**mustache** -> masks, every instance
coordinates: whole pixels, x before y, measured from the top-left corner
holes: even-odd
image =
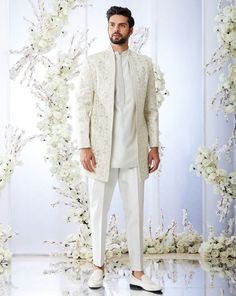
[[[112,36],[117,35],[122,36],[120,33],[116,32],[112,34]]]

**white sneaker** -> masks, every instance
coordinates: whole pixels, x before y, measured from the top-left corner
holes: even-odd
[[[91,275],[88,281],[88,284],[89,288],[93,289],[97,289],[102,287],[103,283],[104,273],[102,269],[100,269],[96,268]]]
[[[130,282],[130,289],[135,290],[143,290],[151,292],[159,292],[160,295],[162,292],[162,287],[158,284],[157,284],[150,279],[145,275],[142,276],[141,279],[137,279],[135,276],[131,275]]]

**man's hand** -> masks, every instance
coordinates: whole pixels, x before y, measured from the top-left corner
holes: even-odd
[[[149,173],[155,172],[154,171],[158,168],[160,161],[158,147],[153,147],[151,148],[150,149],[150,150],[148,154],[148,159]]]
[[[91,172],[95,172],[96,164],[96,162],[94,154],[91,148],[81,148],[80,151],[80,160],[84,168],[85,169]]]

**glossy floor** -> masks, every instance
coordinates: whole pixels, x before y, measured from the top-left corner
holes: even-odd
[[[117,262],[115,260],[107,265],[107,270],[103,288],[96,290],[90,290],[87,286],[87,282],[91,269],[91,265],[87,263],[81,263],[75,268],[61,258],[41,256],[29,257],[18,256],[13,258],[9,273],[0,277],[0,296],[82,296],[86,295],[109,296],[150,296],[155,294],[142,291],[131,291],[129,288],[129,270],[127,257],[124,257]],[[153,256],[145,257],[145,272],[154,280],[159,280],[162,284],[164,288],[163,295],[174,296],[227,296],[236,295],[236,278],[235,265],[232,261],[228,262],[220,263],[216,261],[210,263],[202,262],[198,256],[180,256],[167,255],[163,256]]]

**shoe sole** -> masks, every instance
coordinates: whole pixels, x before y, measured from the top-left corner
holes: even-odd
[[[139,286],[131,284],[130,285],[130,289],[135,290],[143,290],[143,288]]]
[[[94,290],[102,288],[102,286],[98,287],[89,287],[89,288]]]
[[[152,290],[147,290],[141,287],[141,286],[130,284],[130,289],[133,290],[144,290],[145,291],[154,293],[159,294],[163,294],[163,293],[162,289],[158,290],[154,290],[150,291]]]

